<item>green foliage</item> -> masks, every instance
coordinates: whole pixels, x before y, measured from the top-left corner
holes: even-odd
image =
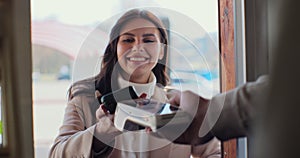
[[[2,121],[0,119],[0,134],[2,134]]]

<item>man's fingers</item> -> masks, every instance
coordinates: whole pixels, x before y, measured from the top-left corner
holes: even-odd
[[[178,90],[171,90],[171,91],[167,93],[167,96],[169,100],[168,101],[170,104],[175,105],[179,105],[180,103],[181,92]]]

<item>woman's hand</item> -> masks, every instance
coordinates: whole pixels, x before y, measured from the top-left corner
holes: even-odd
[[[99,120],[101,120],[104,116],[107,117],[113,122],[114,118],[114,115],[110,114],[109,113],[108,111],[102,103],[100,106],[99,104],[99,107],[96,111],[96,118]],[[102,96],[100,92],[97,90],[95,92],[95,97],[98,101],[98,98]]]
[[[109,114],[107,110],[105,108],[103,104],[102,103],[96,111],[96,114],[95,114],[98,121],[96,125],[95,132],[95,137],[104,144],[108,145],[112,145],[112,143],[115,137],[116,136],[122,133],[116,128],[115,127],[113,122],[114,120],[114,116],[113,114]],[[95,97],[100,97],[101,95],[98,90],[95,93]]]
[[[107,110],[103,104],[102,104],[100,105],[99,106],[99,107],[96,111],[96,117],[99,121],[100,120],[104,117],[108,117],[111,121],[112,123],[114,120],[114,114],[109,114],[108,110]]]

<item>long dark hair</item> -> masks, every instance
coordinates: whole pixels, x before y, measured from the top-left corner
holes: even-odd
[[[119,19],[113,27],[110,33],[110,38],[109,43],[106,48],[103,57],[101,65],[101,69],[99,74],[92,78],[94,81],[96,90],[99,90],[102,95],[103,95],[112,91],[111,83],[116,84],[116,77],[112,78],[114,68],[118,61],[117,54],[117,46],[119,39],[120,32],[123,26],[128,22],[133,19],[142,18],[149,21],[155,25],[159,31],[160,35],[160,42],[164,44],[163,48],[164,54],[163,59],[159,60],[155,67],[152,70],[157,79],[157,83],[161,84],[162,86],[166,86],[169,80],[166,70],[168,46],[168,37],[166,29],[164,25],[161,20],[152,13],[146,10],[132,9],[127,12],[119,18]],[[87,81],[92,79],[88,79]]]

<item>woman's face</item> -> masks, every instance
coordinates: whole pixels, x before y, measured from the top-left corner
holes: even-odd
[[[125,24],[122,28],[120,32],[120,36],[117,45],[117,51],[118,61],[123,71],[121,72],[122,76],[132,82],[141,83],[146,83],[148,80],[152,69],[154,68],[158,61],[158,59],[162,59],[164,54],[162,45],[160,41],[160,35],[159,31],[154,24],[147,20],[141,18],[137,18],[130,21]]]

